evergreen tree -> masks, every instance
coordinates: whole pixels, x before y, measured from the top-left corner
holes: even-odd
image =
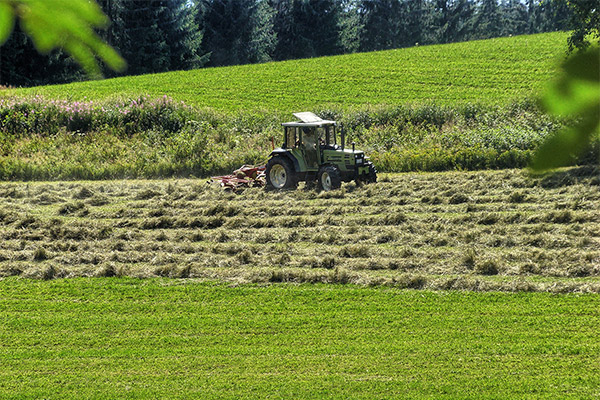
[[[473,37],[475,9],[475,5],[469,0],[436,0],[436,19],[437,34],[436,43],[449,43],[468,40]]]
[[[433,18],[432,17],[433,10],[426,0],[405,0],[401,3],[400,16],[400,32],[399,47],[406,47],[413,46],[417,44],[421,44],[430,43],[433,39],[431,34]]]
[[[114,22],[118,35],[115,39],[115,45],[128,64],[126,75],[134,75],[167,71],[170,65],[170,48],[166,40],[166,36],[160,28],[161,19],[165,14],[165,3],[160,0],[121,0],[119,6],[120,7],[118,17]]]
[[[277,39],[274,29],[275,10],[271,6],[268,1],[258,1],[257,9],[253,19],[253,28],[252,35],[250,39],[250,53],[249,60],[254,63],[267,62],[273,60],[273,53],[276,45]]]
[[[202,32],[200,31],[196,22],[196,17],[197,9],[188,4],[187,0],[164,0],[166,6],[162,10],[163,14],[160,19],[159,27],[164,34],[170,52],[169,70],[185,70],[202,67],[207,61],[207,57],[201,55]]]
[[[105,34],[105,39],[119,51],[129,64],[125,74],[130,75],[188,69],[201,67],[205,61],[201,56],[200,49],[202,37],[195,20],[195,10],[187,0],[101,0],[100,4],[106,14],[113,22]]]
[[[275,31],[279,40],[275,50],[275,57],[280,60],[285,59],[293,59],[338,54],[342,52],[341,31],[341,4],[334,0],[280,0],[272,3],[277,13],[277,19],[275,25]]]
[[[560,0],[547,0],[540,3],[542,19],[542,25],[540,29],[541,32],[546,32],[562,30],[569,30],[574,28],[571,23],[572,11],[569,5],[576,4],[575,2]],[[600,10],[597,2],[587,0],[582,1],[576,3],[579,4],[583,4],[587,2],[589,4],[597,10]],[[600,25],[600,21],[596,23]]]
[[[271,5],[275,12],[274,29],[277,40],[274,52],[274,59],[279,60],[283,60],[297,58],[301,57],[300,52],[297,51],[298,45],[298,27],[294,21],[294,14],[293,12],[295,0],[271,0]]]
[[[399,0],[363,0],[360,5],[362,18],[362,23],[363,27],[360,40],[360,47],[361,51],[369,51],[389,49],[400,47],[402,31],[401,4]]]
[[[500,10],[498,6],[497,0],[481,0],[481,3],[478,9],[475,20],[475,27],[474,38],[479,39],[486,39],[500,36],[502,29],[502,18]]]
[[[275,44],[275,38],[273,30],[273,11],[269,4],[262,0],[200,0],[199,5],[199,24],[204,33],[203,48],[210,56],[209,66],[215,66],[230,65],[269,61]]]
[[[360,0],[342,0],[341,4],[340,27],[340,42],[344,53],[353,53],[359,51],[360,47],[360,39],[363,28],[360,12]]]
[[[40,54],[34,46],[32,41],[17,25],[6,42],[0,48],[0,85],[20,87],[26,87],[40,85],[66,83],[84,78],[83,73],[76,63],[61,50],[55,51],[47,55]]]
[[[337,54],[341,53],[340,26],[340,4],[335,0],[299,0],[294,2],[293,14],[295,23],[299,25],[298,33],[300,34],[302,49],[302,57],[313,57]]]
[[[519,0],[509,0],[501,5],[502,13],[501,11],[502,19],[502,27],[501,36],[516,35],[525,34],[528,29],[528,15],[526,6]]]
[[[527,5],[527,33],[530,34],[538,33],[541,25],[540,21],[541,17],[539,2],[535,0],[527,0],[526,7]]]
[[[120,9],[119,6],[120,5],[119,0],[97,0],[98,5],[100,6],[102,10],[109,19],[110,23],[109,27],[101,32],[99,33],[102,37],[111,47],[114,43],[114,38],[115,26],[114,22],[118,16],[118,13]]]

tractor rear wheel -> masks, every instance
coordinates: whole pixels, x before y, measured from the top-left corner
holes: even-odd
[[[287,189],[295,189],[297,186],[297,178],[290,162],[284,158],[278,157],[273,157],[268,161],[265,173],[267,182],[267,187],[278,190]]]
[[[341,188],[341,178],[339,170],[333,166],[323,166],[319,171],[318,176],[318,180],[319,188],[325,191],[329,191]]]

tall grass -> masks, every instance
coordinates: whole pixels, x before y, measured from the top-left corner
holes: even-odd
[[[264,163],[271,149],[270,137],[274,137],[277,144],[282,140],[280,123],[292,117],[275,113],[220,113],[214,110],[192,107],[164,96],[156,99],[146,96],[107,102],[74,102],[50,100],[37,96],[30,98],[0,99],[0,179],[36,180],[43,179],[97,179],[138,177],[199,176],[228,172],[243,164]],[[326,108],[314,110],[323,117],[337,119],[348,133],[348,141],[353,141],[370,156],[380,171],[435,171],[455,169],[521,168],[527,164],[533,151],[543,139],[561,127],[566,122],[543,114],[533,102],[523,101],[503,107],[476,105],[443,106],[430,104],[396,106],[362,107],[349,110]],[[599,145],[597,139],[588,159],[597,159]]]

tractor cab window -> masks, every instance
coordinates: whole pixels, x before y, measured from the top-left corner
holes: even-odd
[[[303,128],[303,130],[302,135],[304,144],[306,149],[315,149],[316,147],[316,133],[314,128]]]
[[[337,144],[336,137],[336,133],[335,126],[329,126],[328,128],[327,126],[328,140],[328,144],[332,146],[334,146]]]
[[[335,134],[335,128],[332,126],[328,126],[324,127],[318,128],[318,133],[319,141],[320,145],[325,146],[329,146],[333,147],[336,143]]]
[[[296,147],[297,143],[297,139],[296,128],[294,127],[286,127],[285,130],[285,148],[287,148],[291,149]]]
[[[317,133],[315,128],[307,128],[302,128],[302,139],[304,146],[304,153],[307,166],[311,168],[315,168],[318,167],[317,144]]]
[[[317,132],[318,143],[322,146],[327,144],[326,139],[326,129],[322,127],[316,128]]]

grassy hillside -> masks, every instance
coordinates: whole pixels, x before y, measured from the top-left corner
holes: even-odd
[[[437,398],[483,399],[512,398],[572,398],[587,399],[597,397],[600,380],[598,331],[600,298],[596,295],[570,295],[451,292],[437,293],[337,285],[228,286],[184,281],[104,278],[34,282],[13,278],[0,281],[0,341],[0,397],[4,399],[61,399],[84,398],[247,399],[251,398],[344,399]]]
[[[280,123],[291,118],[291,111],[311,110],[328,119],[335,119],[345,127],[349,141],[353,141],[371,157],[379,171],[391,172],[469,169],[523,168],[542,141],[568,123],[567,119],[548,116],[534,102],[535,97],[555,74],[558,60],[564,55],[566,35],[562,33],[545,34],[294,61],[160,74],[28,89],[5,91],[0,98],[0,179],[24,180],[138,178],[206,176],[229,172],[243,164],[264,164],[271,148],[271,137],[278,145],[281,137]],[[600,139],[595,139],[591,150],[582,157],[582,161],[599,159]]]
[[[20,95],[41,94],[50,98],[81,100],[85,98],[95,100],[117,97],[135,98],[145,94],[155,97],[166,95],[190,105],[213,108],[220,111],[257,110],[289,112],[334,106],[344,108],[367,105],[394,105],[412,102],[434,102],[438,105],[464,103],[505,104],[512,100],[537,94],[555,74],[558,61],[565,55],[567,33],[548,33],[442,45],[425,46],[387,51],[252,65],[167,73],[19,90],[8,92]]]

